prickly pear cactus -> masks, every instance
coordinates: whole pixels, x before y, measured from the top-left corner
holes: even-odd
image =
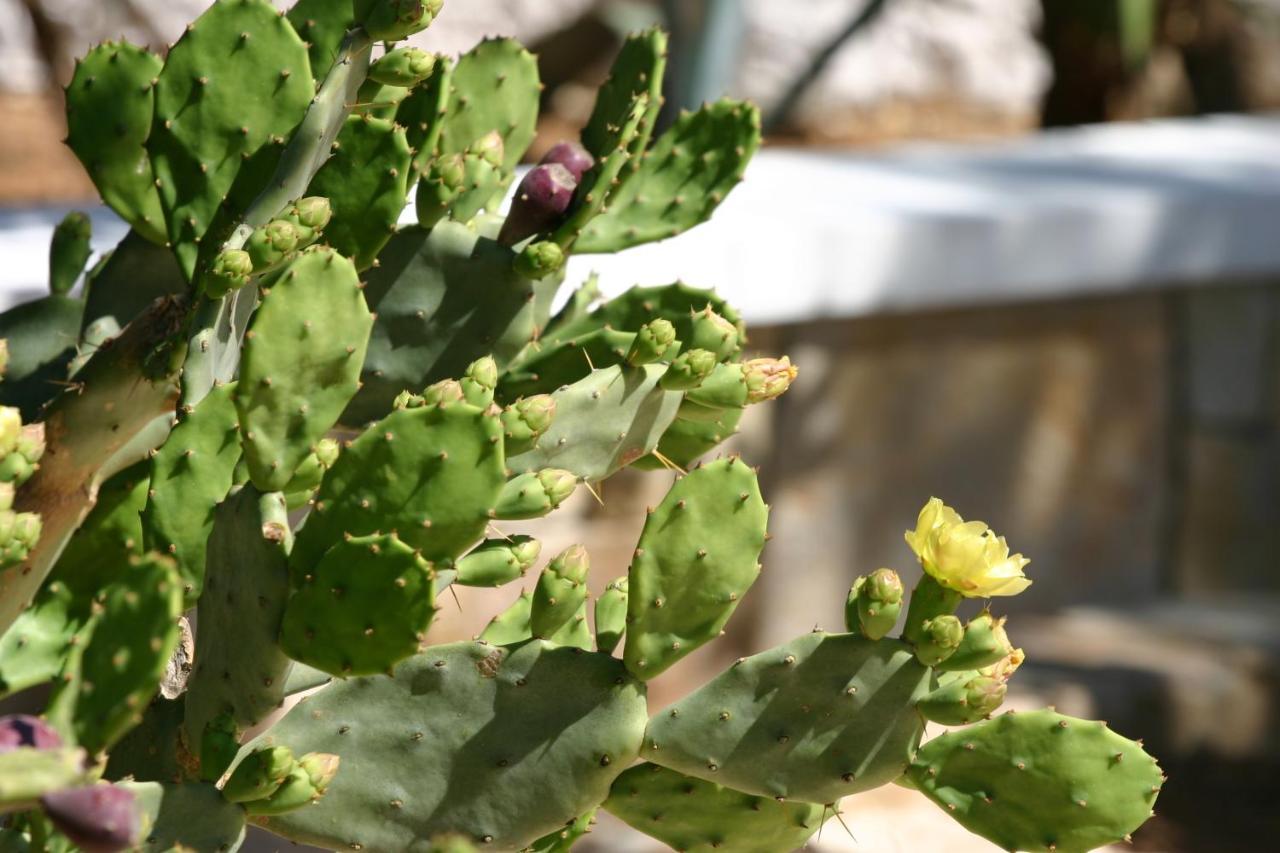
[[[714,293],[684,284],[634,288],[604,303],[589,279],[552,315],[567,258],[666,238],[702,223],[740,179],[760,139],[755,107],[723,100],[659,127],[667,37],[655,29],[627,39],[579,141],[561,141],[510,190],[538,127],[538,61],[512,39],[489,39],[455,60],[394,44],[431,24],[442,0],[300,0],[284,15],[265,0],[216,0],[163,57],[119,41],[90,49],[67,90],[68,143],[130,235],[94,263],[86,216],[71,214],[51,239],[49,294],[0,318],[0,697],[48,685],[41,717],[0,717],[0,847],[27,851],[238,850],[250,822],[295,842],[366,851],[570,850],[604,809],[674,850],[785,851],[805,844],[849,795],[895,781],[919,791],[972,831],[1012,850],[1082,850],[1126,837],[1144,821],[1164,778],[1142,748],[1098,724],[1041,712],[993,718],[1023,657],[989,609],[963,623],[954,613],[962,598],[1018,594],[1030,583],[1002,538],[933,499],[906,538],[927,574],[910,595],[887,567],[853,582],[843,633],[813,633],[747,658],[663,710],[648,705],[647,682],[719,636],[763,568],[768,509],[751,465],[733,455],[703,459],[735,431],[745,409],[781,396],[798,375],[788,358],[744,357],[745,330],[735,309]],[[670,481],[667,497],[650,510],[628,566],[594,566],[578,545],[545,555],[538,537],[503,532],[504,520],[537,521],[627,466]],[[433,617],[452,585],[510,588],[509,604],[474,641],[444,643]],[[927,742],[927,721],[959,728]],[[419,222],[397,226],[412,193]]]

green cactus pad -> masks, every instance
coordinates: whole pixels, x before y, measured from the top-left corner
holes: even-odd
[[[89,617],[90,603],[104,588],[118,580],[129,570],[131,557],[140,556],[145,549],[141,513],[147,501],[150,481],[148,475],[149,463],[143,462],[126,469],[108,480],[99,489],[98,500],[90,514],[71,537],[50,574],[50,581],[62,582],[74,599],[76,609],[80,616]]]
[[[628,578],[622,577],[610,582],[595,603],[595,622],[596,644],[600,651],[611,654],[622,639],[626,628],[626,617],[628,594]]]
[[[667,462],[652,455],[639,460],[634,466],[643,470],[654,470],[667,467],[667,463],[672,463],[685,470],[698,459],[738,432],[738,425],[743,413],[743,409],[723,409],[716,420],[708,422],[677,417],[663,435],[656,450]]]
[[[341,254],[351,257],[359,270],[369,267],[394,233],[396,223],[406,202],[411,160],[411,153],[404,129],[384,119],[352,116],[347,121],[338,137],[336,150],[316,174],[309,187],[308,194],[328,198],[333,210],[332,219],[324,231],[325,241]]]
[[[245,836],[245,816],[242,808],[225,800],[213,785],[201,783],[122,782],[118,785],[133,793],[143,815],[143,844],[136,849],[142,853],[160,853],[177,850],[233,852],[239,848]]]
[[[843,797],[886,784],[903,775],[919,742],[924,724],[913,705],[929,688],[930,672],[916,662],[909,646],[894,640],[870,641],[855,635],[814,632],[774,649],[743,659],[680,702],[655,715],[645,736],[644,758],[677,771],[753,794],[831,804]],[[631,601],[636,599],[635,581],[632,577]]]
[[[19,407],[25,422],[32,422],[38,418],[43,407],[64,388],[69,363],[74,356],[81,326],[84,304],[81,300],[58,294],[49,295],[14,307],[0,315],[0,339],[7,340],[9,358],[3,380],[0,384],[0,405]]]
[[[81,60],[66,91],[67,143],[84,166],[104,202],[149,241],[163,245],[168,238],[150,159],[145,144],[152,128],[155,82],[164,64],[161,59],[145,49],[125,42],[107,42],[91,49]]]
[[[385,414],[401,390],[418,390],[440,379],[461,376],[468,364],[484,355],[492,355],[501,369],[531,341],[549,317],[551,299],[563,278],[561,273],[533,282],[512,271],[513,253],[491,239],[488,226],[478,231],[453,222],[441,222],[429,231],[414,226],[397,233],[379,256],[379,266],[369,272],[364,297],[377,315],[362,376],[363,387],[343,417],[344,423],[358,424]]]
[[[194,604],[203,586],[206,544],[213,525],[215,508],[231,488],[234,470],[241,454],[238,418],[232,397],[234,384],[216,388],[178,422],[166,441],[152,458],[149,496],[142,518],[145,547],[169,554],[175,561],[183,578],[185,598],[189,606]]]
[[[631,288],[587,314],[576,319],[558,324],[539,340],[542,345],[547,346],[576,338],[592,330],[609,327],[614,329],[636,331],[644,324],[656,318],[666,319],[675,326],[677,338],[682,341],[691,340],[697,313],[710,306],[713,311],[738,327],[742,339],[742,322],[738,311],[712,290],[694,287],[683,282],[666,285]]]
[[[511,651],[482,642],[466,642],[430,648],[398,666],[391,675],[334,682],[296,707],[267,737],[299,754],[311,751],[334,753],[341,757],[341,768],[326,794],[315,805],[265,821],[266,828],[300,842],[344,849],[409,850],[417,840],[456,831],[494,850],[517,850],[558,829],[604,799],[615,777],[634,760],[641,740],[645,712],[644,687],[629,678],[618,660],[534,640]]]
[[[690,777],[655,764],[641,763],[618,777],[603,808],[633,827],[678,851],[697,853],[720,849],[743,853],[776,853],[800,849],[821,826],[829,810],[828,806],[791,800],[782,801],[744,793],[710,782]]]
[[[289,588],[288,555],[292,540],[283,496],[278,493],[263,494],[247,484],[217,507],[208,541],[206,587],[197,609],[198,630],[194,669],[188,685],[184,726],[188,744],[198,744],[208,721],[226,712],[241,730],[254,726],[283,704],[291,663],[277,642]]]
[[[0,698],[49,681],[62,670],[73,641],[86,618],[78,612],[67,586],[57,580],[46,583],[31,606],[24,610],[0,640]]]
[[[187,757],[181,744],[185,697],[180,695],[175,701],[157,697],[147,707],[141,722],[112,747],[103,777],[111,782],[129,778],[141,781],[179,782],[187,775],[182,763]]]
[[[609,199],[608,209],[588,222],[573,247],[580,253],[616,252],[633,246],[674,236],[707,220],[718,205],[741,179],[747,164],[761,142],[759,112],[753,105],[724,100],[683,115],[641,156],[638,168]]]
[[[88,639],[68,660],[67,668],[50,701],[50,719],[93,754],[106,749],[142,720],[142,714],[158,686],[180,634],[177,621],[183,610],[181,578],[173,561],[159,554],[149,554],[135,560],[126,576],[103,592],[100,599],[102,609],[87,629]]]
[[[1139,745],[1116,734],[1100,722],[1082,720],[1043,710],[1003,716],[940,736],[921,747],[907,774],[912,784],[966,828],[1007,850],[1083,852],[1124,839],[1148,818],[1164,779],[1159,766]]]
[[[317,79],[322,79],[337,59],[339,48],[346,33],[355,23],[352,0],[297,0],[286,14],[287,19],[307,46],[313,76]]]
[[[73,289],[83,273],[91,253],[90,243],[92,232],[91,223],[86,213],[74,210],[67,213],[55,228],[50,242],[49,261],[49,290],[55,294],[67,294]]]
[[[540,340],[532,342],[502,379],[497,395],[504,400],[542,393],[551,393],[588,377],[593,370],[619,365],[630,367],[625,358],[635,339],[635,333],[607,328],[588,330],[579,337],[545,344]]]
[[[556,414],[551,425],[535,447],[508,460],[509,467],[514,471],[523,472],[549,467],[567,469],[584,480],[599,481],[652,451],[676,415],[682,395],[658,387],[666,366],[654,365],[632,368],[615,365],[593,372],[585,378],[555,392]]]
[[[383,672],[419,649],[436,610],[431,568],[412,548],[392,533],[353,537],[334,544],[314,566],[306,568],[285,608],[280,634],[281,647],[293,659],[335,675],[361,675]]]
[[[495,130],[501,135],[503,143],[502,171],[509,176],[533,140],[536,131],[541,88],[536,58],[520,44],[512,39],[496,38],[485,40],[460,57],[452,71],[446,118],[440,136],[438,154],[463,153],[479,138]]]
[[[324,248],[303,253],[286,269],[265,296],[246,337],[234,400],[240,417],[245,456],[253,482],[263,492],[283,489],[296,469],[335,422],[355,392],[373,319],[361,294],[359,280],[351,260]]]
[[[630,35],[625,41],[613,63],[609,77],[599,90],[593,111],[581,134],[582,144],[597,160],[607,156],[616,144],[616,128],[626,122],[636,98],[644,92],[648,97],[645,113],[628,148],[633,156],[645,150],[662,104],[662,87],[665,70],[667,47],[667,34],[657,28]]]
[[[290,560],[295,585],[331,546],[348,534],[355,536],[392,530],[430,562],[449,563],[480,539],[505,478],[501,447],[501,424],[497,415],[460,403],[442,407],[421,407],[393,412],[346,447],[324,480],[316,496],[314,508],[298,537]]]
[[[511,645],[525,641],[532,637],[530,622],[532,607],[532,593],[523,590],[513,603],[502,612],[493,617],[478,638],[495,646]]]
[[[275,136],[287,136],[300,121],[316,92],[305,45],[289,23],[265,0],[219,0],[194,22],[170,51],[156,86],[154,120],[147,144],[165,217],[168,235],[188,276],[194,268],[199,243],[234,182],[242,162]]]
[[[738,459],[732,458],[709,463],[677,481],[657,508],[647,518],[629,569],[628,634],[624,658],[629,670],[640,679],[651,679],[697,648],[717,637],[760,571],[759,557],[765,541],[768,510],[762,499],[754,470]]]

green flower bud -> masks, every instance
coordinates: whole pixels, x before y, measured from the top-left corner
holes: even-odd
[[[921,627],[922,634],[916,648],[916,655],[919,661],[928,666],[933,666],[947,659],[957,650],[964,636],[964,627],[957,617],[948,614],[935,617],[924,622]]]
[[[656,318],[641,326],[626,357],[631,366],[639,366],[660,360],[676,341],[676,330],[671,322],[663,318]]]
[[[355,19],[375,41],[399,41],[426,28],[440,12],[445,0],[354,0]]]
[[[501,135],[495,130],[488,133],[476,140],[468,149],[468,153],[476,155],[493,167],[501,167],[504,161],[504,143]]]
[[[291,218],[295,219],[297,224],[313,230],[321,230],[330,222],[332,214],[331,204],[327,198],[319,196],[313,196],[301,199],[294,205],[291,211]]]
[[[714,353],[704,349],[691,349],[682,353],[674,359],[660,380],[661,387],[667,390],[682,391],[698,387],[714,370],[718,362]]]
[[[541,279],[559,270],[565,262],[565,255],[562,248],[557,243],[550,241],[539,241],[526,246],[516,257],[513,265],[516,272],[523,277],[533,279]]]
[[[708,304],[703,311],[694,312],[690,340],[685,343],[688,347],[706,349],[716,354],[718,360],[725,360],[737,350],[740,338],[739,330],[735,325],[717,313]]]
[[[382,85],[407,88],[415,86],[431,74],[436,60],[435,56],[417,48],[411,47],[401,47],[386,53],[371,65],[368,71],[368,79]]]
[[[569,471],[561,469],[542,469],[537,473],[536,477],[553,507],[558,506],[575,491],[578,481],[576,475]]]
[[[248,283],[253,272],[254,263],[248,252],[241,250],[225,250],[217,255],[205,281],[205,293],[212,298],[217,298],[238,289]]]
[[[423,405],[432,406],[441,406],[464,400],[464,394],[462,386],[457,380],[445,379],[428,386],[423,392],[422,397]]]

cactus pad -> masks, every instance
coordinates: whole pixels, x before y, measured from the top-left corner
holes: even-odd
[[[648,145],[653,126],[662,105],[662,92],[667,50],[667,35],[657,28],[628,36],[613,63],[609,77],[599,90],[593,111],[581,134],[583,146],[598,159],[609,155],[617,127],[626,121],[636,98],[644,92],[648,97],[644,116],[628,148],[632,155],[642,152]]]
[[[501,425],[498,416],[461,403],[440,407],[421,407],[393,412],[346,447],[324,480],[316,496],[314,508],[298,537],[290,560],[295,585],[343,535],[361,536],[380,531],[397,531],[399,538],[433,562],[450,562],[480,538],[505,480],[501,446]]]
[[[206,592],[200,599],[197,612],[198,633],[194,668],[185,697],[185,726],[187,743],[198,744],[209,720],[227,712],[238,727],[247,730],[282,705],[291,663],[276,641],[288,591],[288,552],[292,537],[282,496],[278,493],[262,494],[248,484],[229,497],[217,508],[208,542]]]
[[[774,853],[799,849],[821,826],[829,808],[822,805],[791,800],[781,801],[736,791],[711,782],[693,778],[655,764],[641,763],[618,777],[603,807],[636,829],[679,851],[702,853],[715,849],[725,849],[740,853]]]
[[[305,252],[289,265],[264,298],[246,337],[240,374],[234,397],[240,418],[245,457],[253,482],[263,492],[283,489],[299,465],[336,421],[356,391],[359,373],[373,320],[362,296],[356,271],[350,260],[327,248]]]
[[[406,201],[411,161],[411,153],[404,129],[382,119],[350,116],[339,135],[334,152],[317,173],[309,186],[308,195],[328,197],[333,211],[332,219],[324,231],[325,240],[341,254],[351,257],[359,270],[369,267],[390,238]]]
[[[675,416],[681,397],[679,393],[666,391],[658,386],[666,368],[660,364],[634,368],[614,365],[591,373],[585,378],[553,393],[556,413],[551,425],[535,447],[508,460],[509,467],[518,472],[554,467],[569,470],[582,479],[598,481],[652,451]]]
[[[307,46],[313,77],[321,80],[336,60],[345,34],[355,24],[354,9],[350,0],[297,0],[287,12],[287,19]]]
[[[784,645],[743,659],[683,700],[654,716],[645,737],[644,758],[677,771],[753,794],[831,804],[845,796],[883,785],[899,777],[909,764],[924,727],[913,703],[929,689],[930,672],[916,662],[909,646],[894,640],[870,641],[854,635],[813,632]],[[634,575],[631,581],[631,601],[637,597]]]
[[[195,783],[123,782],[119,786],[133,793],[143,815],[143,844],[136,849],[142,853],[160,853],[177,850],[209,851],[219,853],[230,853],[238,849],[245,835],[245,819],[243,810],[237,805],[226,801],[212,784]]]
[[[423,642],[435,611],[432,569],[416,552],[392,533],[350,537],[333,545],[313,567],[306,567],[285,608],[280,636],[282,648],[293,659],[335,675],[370,674],[384,671],[415,652]]]
[[[152,458],[149,493],[142,521],[146,547],[169,554],[175,561],[182,576],[187,603],[194,604],[202,589],[205,570],[205,549],[213,523],[215,508],[231,488],[234,469],[241,455],[237,413],[232,398],[234,385],[225,385],[215,389],[179,421],[164,444]]]
[[[629,671],[643,679],[652,678],[698,647],[717,637],[760,571],[758,559],[765,541],[768,511],[762,500],[754,471],[737,458],[715,461],[678,480],[658,507],[648,517],[636,547],[629,573],[626,661]]]
[[[541,87],[536,58],[519,43],[511,39],[497,38],[485,40],[460,57],[452,70],[446,120],[441,132],[438,154],[463,153],[477,140],[491,131],[499,131],[503,144],[502,172],[510,175],[532,141],[536,130]]]
[[[724,100],[683,115],[641,156],[638,168],[609,199],[608,209],[586,224],[574,247],[580,253],[614,252],[640,244],[670,237],[704,222],[742,177],[745,167],[761,141],[759,111],[752,105]]]
[[[909,781],[966,828],[1005,849],[1032,851],[1084,851],[1123,840],[1148,818],[1164,779],[1157,764],[1139,745],[1116,734],[1100,722],[1082,720],[1043,710],[1009,714],[940,736],[921,747],[908,772]]]
[[[90,50],[80,62],[66,92],[68,144],[84,166],[104,202],[149,240],[163,245],[167,240],[165,222],[146,145],[152,127],[155,83],[164,63],[145,49],[122,41],[106,42]]]
[[[193,269],[198,245],[234,182],[242,162],[272,138],[289,134],[301,119],[316,92],[305,45],[287,21],[265,0],[219,0],[194,22],[170,51],[156,86],[154,119],[148,144],[169,236],[188,276]]]
[[[319,751],[341,755],[341,768],[326,794],[313,806],[266,821],[266,827],[303,842],[347,849],[408,850],[416,840],[456,831],[497,850],[517,850],[570,821],[604,799],[616,775],[634,760],[641,738],[645,711],[643,686],[630,679],[620,663],[608,657],[534,640],[511,651],[481,642],[466,642],[430,648],[398,666],[391,675],[335,682],[304,701],[277,725],[269,737],[296,752]]]

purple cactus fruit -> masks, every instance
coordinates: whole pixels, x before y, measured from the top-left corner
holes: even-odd
[[[0,717],[0,754],[12,751],[21,747],[33,747],[39,749],[53,749],[62,746],[62,741],[58,734],[44,721],[34,716],[17,714]]]
[[[499,234],[498,241],[508,246],[513,245],[536,233],[546,230],[560,219],[571,203],[578,182],[568,169],[555,163],[535,166],[525,175],[517,189],[510,211]]]
[[[591,154],[582,146],[576,142],[564,141],[553,146],[539,161],[539,165],[558,164],[562,166],[570,172],[576,181],[580,182],[583,175],[594,166],[595,161]]]
[[[87,787],[71,788],[45,794],[40,800],[46,814],[54,825],[86,853],[114,853],[132,848],[138,843],[141,823],[135,796],[129,791],[104,782]]]

